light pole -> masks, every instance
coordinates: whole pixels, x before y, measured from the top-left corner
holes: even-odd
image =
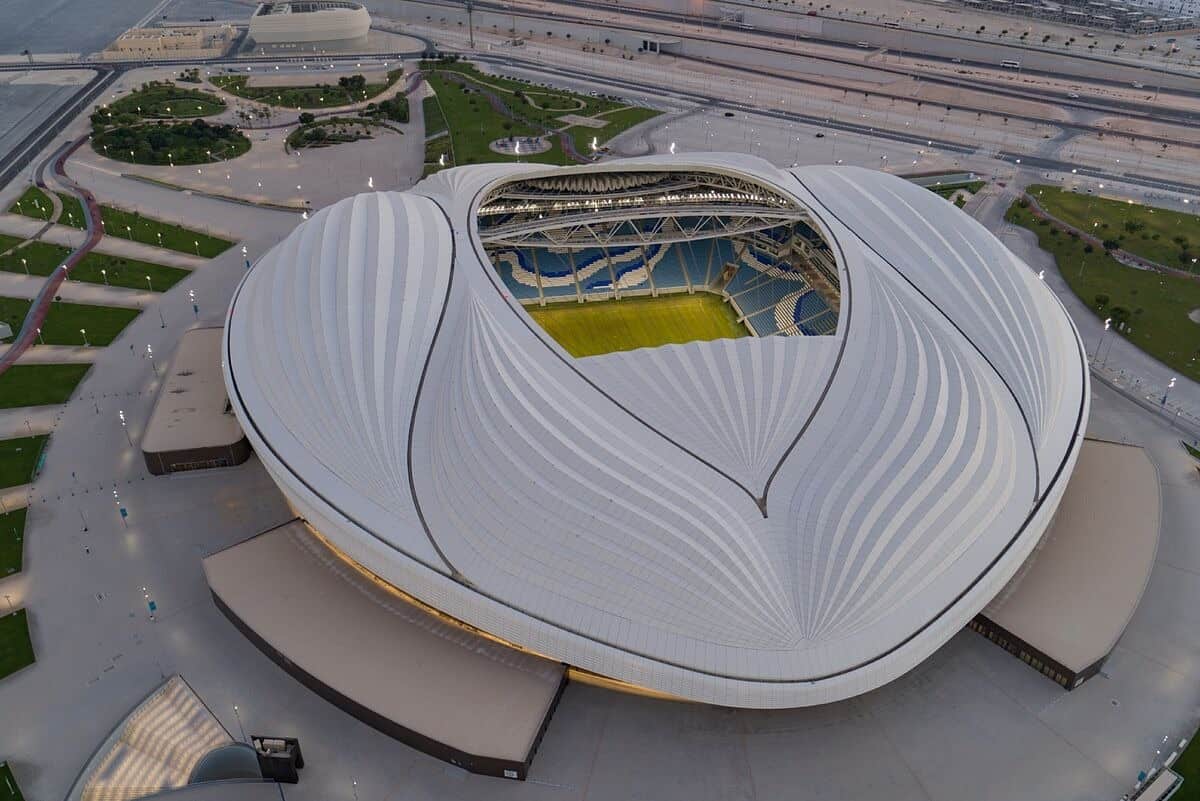
[[[28,276],[29,274],[29,270],[27,265],[27,261],[25,258],[21,258],[21,261],[25,271]]]
[[[1100,351],[1107,333],[1109,331],[1111,324],[1111,317],[1104,319],[1104,325],[1103,330],[1098,340],[1097,348],[1092,362],[1099,358]]]
[[[85,347],[90,347],[90,344],[87,338],[85,329],[81,328],[80,332],[83,339],[83,343]],[[39,331],[40,334],[40,328]]]
[[[147,281],[149,290],[153,292],[152,280],[150,275],[146,275],[145,277]]]
[[[100,272],[101,272],[104,283],[107,286],[109,286],[109,282],[108,282],[106,269],[101,268]]]
[[[127,437],[128,442],[131,448],[133,445],[132,440],[127,427],[127,423],[124,411],[120,409],[118,413],[121,425]]]
[[[244,729],[240,716],[238,705],[235,704],[233,707],[238,722],[239,728],[243,741],[247,741],[246,735]]]
[[[189,299],[192,305],[194,316],[198,319],[198,304],[196,299],[195,290],[189,290]]]
[[[147,357],[150,360],[154,374],[158,376],[156,364],[154,361],[153,352],[151,345],[147,343],[146,349]]]
[[[1176,382],[1176,378],[1172,377],[1169,381],[1162,397],[1161,402],[1161,406],[1165,407],[1169,393],[1170,389],[1174,387]]]
[[[40,327],[36,329],[38,339],[40,344],[45,345],[44,341]]]

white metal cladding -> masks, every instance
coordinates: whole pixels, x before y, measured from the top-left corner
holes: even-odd
[[[856,168],[803,168],[785,172],[753,157],[712,154],[623,160],[574,169],[607,171],[693,168],[749,174],[807,207],[834,246],[843,278],[837,335],[714,341],[572,359],[508,296],[477,240],[473,210],[495,182],[559,169],[530,165],[483,165],[443,171],[409,192],[360,195],[318,212],[257,264],[236,293],[227,330],[227,377],[235,410],[265,464],[299,512],[353,559],[439,609],[512,642],[582,668],[690,699],[732,706],[785,707],[828,702],[870,690],[912,668],[953,635],[1005,585],[1048,526],[1074,462],[1086,423],[1088,388],[1082,347],[1067,314],[1039,280],[978,224],[932,193],[892,176]]]

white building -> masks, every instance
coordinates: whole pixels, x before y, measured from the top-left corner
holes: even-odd
[[[249,36],[258,45],[275,45],[329,43],[364,40],[370,28],[371,21],[368,12],[361,4],[344,0],[304,0],[300,2],[280,2],[259,4],[250,20]]]
[[[1011,579],[1047,530],[1075,464],[1087,421],[1089,391],[1085,350],[1055,294],[984,228],[937,195],[894,176],[848,166],[781,169],[746,155],[688,154],[561,168],[530,164],[487,164],[442,171],[407,192],[363,194],[321,210],[262,258],[235,293],[225,334],[226,381],[233,407],[256,452],[299,514],[345,556],[417,599],[501,640],[594,674],[682,698],[737,707],[789,707],[830,702],[869,691],[915,667],[973,619]],[[751,335],[575,358],[533,319],[539,309],[612,295],[651,295],[709,292],[728,304]]]

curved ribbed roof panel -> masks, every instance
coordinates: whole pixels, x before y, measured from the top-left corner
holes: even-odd
[[[523,647],[594,672],[694,700],[738,706],[775,707],[822,703],[870,690],[912,668],[955,633],[1002,588],[1044,533],[1070,474],[1086,420],[1088,392],[1083,352],[1071,322],[1050,291],[982,227],[934,194],[892,176],[850,168],[777,169],[750,156],[709,154],[624,160],[568,169],[514,163],[445,170],[409,192],[358,196],[317,213],[254,266],[235,297],[227,333],[227,378],[234,407],[264,463],[300,512],[336,545],[375,573],[450,615]],[[638,172],[693,169],[739,174],[767,184],[808,211],[834,248],[843,294],[836,335],[726,339],[573,359],[508,296],[478,240],[474,212],[483,197],[502,181],[554,174],[573,187],[636,185]]]

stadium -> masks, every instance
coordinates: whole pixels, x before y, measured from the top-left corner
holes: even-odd
[[[747,155],[693,154],[626,159],[568,169],[518,163],[466,166],[437,173],[408,191],[358,195],[321,210],[258,261],[235,292],[222,347],[229,401],[255,451],[298,515],[341,560],[453,624],[625,689],[732,707],[783,708],[826,703],[868,692],[913,668],[964,627],[1016,576],[1053,519],[1082,444],[1089,402],[1086,356],[1074,326],[1052,292],[985,229],[935,194],[895,176],[853,167],[779,168]]]

